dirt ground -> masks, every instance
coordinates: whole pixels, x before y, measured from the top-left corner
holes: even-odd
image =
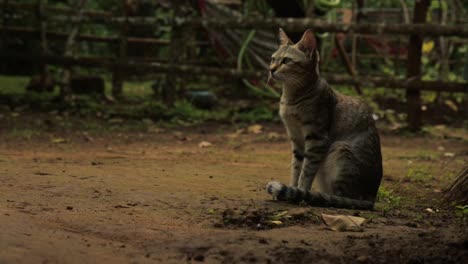
[[[468,259],[468,234],[465,221],[455,216],[451,207],[440,205],[441,190],[468,161],[468,137],[465,130],[457,136],[448,136],[444,133],[452,129],[440,127],[440,133],[420,136],[382,133],[384,165],[383,187],[387,193],[372,212],[326,208],[315,208],[272,201],[263,188],[270,179],[288,182],[290,154],[289,145],[280,124],[264,124],[262,133],[235,133],[236,129],[226,125],[213,124],[194,128],[152,129],[148,131],[92,133],[76,129],[45,132],[28,137],[9,126],[0,126],[0,263],[198,263],[462,263]],[[320,219],[320,213],[356,215],[366,218],[367,222],[361,232],[338,232],[328,229]],[[289,215],[276,224],[271,223],[280,215]],[[201,141],[208,141],[212,146],[199,147]]]

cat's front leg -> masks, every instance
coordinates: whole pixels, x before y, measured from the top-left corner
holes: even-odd
[[[305,140],[304,153],[304,159],[302,168],[301,173],[299,177],[298,188],[305,190],[310,190],[314,179],[319,167],[320,163],[325,157],[329,147],[329,141],[326,132],[322,132],[314,127],[312,126],[305,126],[304,129]]]
[[[291,171],[291,175],[290,186],[297,187],[298,187],[299,180],[303,165],[304,155],[304,148],[303,144],[302,144],[296,140],[292,140],[292,152]]]

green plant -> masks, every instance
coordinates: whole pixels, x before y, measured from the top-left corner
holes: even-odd
[[[433,179],[433,177],[429,172],[427,168],[420,166],[410,166],[408,168],[405,176],[404,179],[407,180],[420,183],[425,182],[429,180]]]
[[[381,203],[382,207],[381,209],[383,212],[385,214],[390,211],[401,207],[402,197],[394,194],[394,192],[395,191],[386,189],[384,186],[381,186],[378,192],[377,197],[377,202]]]
[[[455,205],[455,210],[454,212],[456,217],[460,219],[464,222],[466,222],[468,219],[468,205],[457,205],[456,207]]]

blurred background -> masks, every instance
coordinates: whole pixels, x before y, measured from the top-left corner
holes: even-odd
[[[128,121],[144,127],[160,124],[190,125],[212,120],[233,123],[251,123],[265,121],[278,121],[277,111],[281,88],[266,85],[267,70],[271,54],[277,47],[277,31],[281,26],[296,42],[306,28],[313,28],[319,43],[322,74],[336,89],[346,94],[362,96],[372,107],[379,124],[394,130],[407,129],[419,131],[428,125],[447,125],[467,128],[468,31],[466,25],[468,2],[460,0],[384,0],[298,0],[292,1],[270,0],[189,0],[166,1],[132,0],[115,1],[105,0],[0,0],[0,112],[5,126],[14,115],[38,113],[103,121],[116,124]],[[38,124],[44,126],[55,125],[55,121]]]

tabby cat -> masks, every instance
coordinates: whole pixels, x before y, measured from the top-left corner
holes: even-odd
[[[379,136],[369,107],[358,99],[343,95],[331,89],[325,80],[319,76],[319,55],[316,45],[316,40],[311,30],[306,31],[299,42],[293,44],[282,29],[279,30],[280,46],[277,51],[273,53],[270,68],[270,78],[283,85],[279,112],[292,144],[292,168],[290,186],[274,181],[267,184],[267,192],[272,195],[274,199],[296,203],[304,202],[313,206],[327,206],[341,208],[372,209],[381,180],[382,174],[382,162]],[[310,191],[314,179],[320,192]]]

